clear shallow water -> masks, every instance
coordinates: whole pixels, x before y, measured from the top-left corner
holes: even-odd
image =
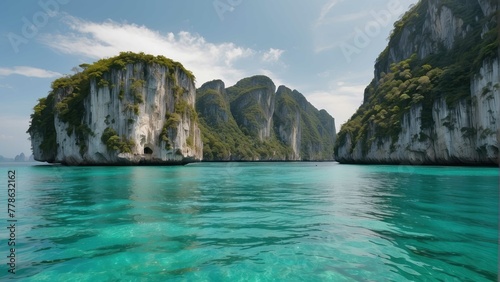
[[[7,170],[14,167],[17,171],[18,194],[16,199],[17,235],[17,271],[15,275],[7,273],[7,232],[2,228],[0,244],[0,255],[3,259],[0,279],[13,278],[28,281],[166,281],[486,281],[496,281],[498,274],[498,222],[499,186],[498,168],[382,166],[356,166],[327,163],[202,163],[179,167],[112,167],[0,166],[1,177],[7,182]],[[0,206],[7,207],[6,192],[0,194]],[[2,211],[0,220],[6,227],[6,213]]]

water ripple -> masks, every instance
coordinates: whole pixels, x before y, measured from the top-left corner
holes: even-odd
[[[342,166],[328,163],[254,164],[203,164],[180,167],[71,168],[67,167],[27,167],[25,185],[28,190],[20,195],[20,242],[18,250],[21,262],[16,278],[30,281],[77,280],[140,280],[147,276],[153,280],[268,281],[413,281],[417,280],[454,281],[493,281],[498,276],[498,172],[489,169],[412,167],[412,174],[391,166]]]

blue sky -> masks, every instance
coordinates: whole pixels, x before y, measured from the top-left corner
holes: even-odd
[[[278,86],[283,84],[304,94],[309,101],[319,109],[326,109],[336,120],[337,132],[362,102],[364,89],[373,77],[374,60],[385,47],[394,22],[417,0],[316,0],[306,1],[284,0],[151,0],[147,1],[113,0],[107,1],[85,0],[4,0],[0,9],[0,108],[0,155],[11,158],[22,152],[30,156],[30,144],[26,131],[29,125],[29,116],[38,99],[47,95],[51,81],[63,75],[72,73],[71,69],[82,63],[91,63],[101,58],[117,55],[122,50],[164,55],[180,62],[195,74],[197,87],[207,81],[221,78],[229,87],[242,78],[258,74],[268,75]]]

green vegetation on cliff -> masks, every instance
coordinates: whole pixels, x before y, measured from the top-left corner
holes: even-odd
[[[321,159],[328,160],[332,158],[336,136],[334,120],[324,109],[320,111],[310,104],[302,94],[297,91],[282,86],[278,89],[276,101],[275,122],[275,130],[278,131],[277,125],[282,125],[284,130],[288,132],[293,129],[290,121],[294,120],[298,118],[300,123],[298,126],[300,129],[300,152],[302,159],[306,160],[317,159]]]
[[[281,86],[276,94],[274,83],[266,76],[255,76],[240,80],[235,86],[225,88],[223,81],[215,81],[207,83],[197,90],[196,108],[199,114],[204,147],[204,160],[211,161],[219,161],[240,160],[244,161],[263,160],[333,160],[333,147],[335,138],[334,119],[324,111],[319,111],[306,101],[303,95]],[[294,142],[298,147],[295,153],[293,146]]]
[[[441,89],[443,82],[443,70],[439,68],[435,68],[428,64],[421,65],[420,61],[416,59],[416,54],[410,58],[392,65],[389,74],[382,73],[381,78],[376,84],[372,82],[365,91],[365,94],[368,99],[357,111],[349,121],[343,125],[341,130],[338,135],[338,140],[337,147],[342,146],[345,142],[348,133],[352,138],[355,145],[359,140],[363,145],[362,150],[365,154],[370,144],[379,139],[390,137],[392,142],[396,142],[401,131],[401,121],[404,114],[408,112],[413,105],[419,104],[423,104],[422,123],[423,129],[432,125],[432,101],[442,93]],[[373,129],[374,135],[368,136],[369,132]]]
[[[181,121],[185,118],[189,118],[191,128],[190,129],[190,134],[186,141],[188,146],[194,149],[196,149],[194,146],[194,135],[192,134],[194,131],[194,125],[199,123],[198,114],[193,106],[188,103],[184,97],[185,91],[187,90],[183,88],[173,84],[174,98],[174,113],[166,113],[165,118],[165,122],[159,137],[161,141],[165,142],[165,149],[170,150],[173,144],[168,136],[177,135],[177,131]]]
[[[340,130],[334,152],[338,154],[338,148],[345,146],[348,134],[352,139],[351,154],[360,140],[362,154],[365,154],[374,142],[383,142],[389,136],[392,142],[396,142],[401,131],[401,123],[403,115],[409,112],[413,105],[422,105],[421,133],[418,139],[422,141],[429,137],[423,131],[430,129],[435,124],[432,113],[433,103],[438,99],[444,98],[448,106],[452,108],[461,100],[471,104],[471,80],[478,71],[484,61],[498,56],[498,27],[496,21],[497,13],[480,17],[482,10],[477,1],[450,1],[446,0],[440,1],[439,9],[449,8],[454,16],[462,20],[466,31],[463,36],[456,36],[452,46],[447,47],[441,42],[432,42],[431,33],[427,25],[430,1],[422,0],[408,11],[400,20],[396,22],[387,47],[378,57],[375,68],[376,77],[366,89],[364,103]],[[424,57],[419,57],[421,47],[415,47],[414,54],[407,58],[400,58],[400,61],[392,62],[393,58],[404,54],[401,43],[405,34],[409,35],[407,46],[433,46],[434,50]],[[484,27],[488,28],[485,32]]]
[[[124,153],[132,153],[131,147],[135,145],[134,141],[130,140],[128,140],[122,136],[122,137],[118,136],[117,132],[112,128],[108,127],[104,131],[101,137],[101,141],[107,146],[108,150],[114,151],[118,151]]]
[[[271,79],[265,76],[259,75],[240,80],[237,84],[226,89],[228,99],[230,103],[229,107],[232,115],[245,134],[257,139],[260,139],[259,133],[271,117],[269,112],[273,110],[273,105],[271,104],[274,99],[275,90],[275,86]]]
[[[85,151],[85,140],[87,136],[94,134],[84,122],[85,110],[84,101],[90,93],[90,88],[92,81],[96,81],[98,87],[120,87],[118,99],[123,100],[128,94],[131,102],[125,107],[137,115],[139,115],[139,104],[144,103],[144,98],[141,93],[145,85],[145,80],[132,78],[130,82],[130,93],[124,90],[125,85],[123,81],[118,85],[111,85],[106,76],[113,70],[124,70],[128,65],[142,63],[147,65],[156,64],[167,67],[169,74],[170,84],[175,85],[175,71],[181,71],[194,81],[194,75],[179,63],[162,56],[155,56],[142,53],[122,52],[117,56],[100,60],[92,64],[80,64],[81,71],[74,74],[57,79],[51,85],[52,89],[46,98],[39,99],[38,103],[34,108],[28,133],[32,135],[36,133],[43,134],[43,140],[39,148],[46,152],[53,152],[57,151],[56,134],[54,127],[54,118],[56,114],[64,122],[68,124],[67,135],[75,133],[80,146],[81,154]],[[176,103],[175,108],[176,112],[183,113],[195,109],[188,109],[179,98],[183,91],[176,95]],[[118,146],[121,151],[127,151],[125,146]]]
[[[27,133],[36,134],[43,134],[43,140],[39,146],[44,155],[51,156],[55,156],[55,151],[57,147],[56,132],[54,124],[54,113],[53,109],[54,105],[54,94],[50,93],[46,98],[39,98],[38,103],[34,108],[34,112],[31,116],[30,126]]]
[[[281,142],[274,135],[265,140],[259,140],[259,137],[249,131],[247,126],[237,123],[231,112],[229,103],[230,97],[234,100],[251,92],[247,90],[268,89],[262,85],[246,88],[240,84],[237,88],[233,88],[233,95],[228,95],[219,92],[209,87],[203,87],[197,90],[197,100],[196,107],[200,117],[200,125],[204,146],[203,150],[204,154],[204,160],[226,161],[233,160],[237,161],[242,160],[248,161],[255,160],[287,160],[292,153],[291,149],[287,147]],[[248,113],[253,113],[248,115],[252,128],[258,128],[257,122],[254,118],[254,114],[263,115],[263,112],[255,103],[244,109]]]
[[[421,58],[423,64],[429,64],[440,67],[453,67],[463,69],[466,74],[474,74],[479,68],[482,62],[488,58],[493,58],[497,56],[499,47],[497,18],[498,10],[490,15],[479,16],[483,14],[478,1],[460,0],[439,0],[439,10],[446,8],[450,10],[454,16],[459,18],[463,22],[464,32],[465,36],[456,36],[452,49],[447,49],[442,42],[432,42],[436,45],[430,55],[425,58]],[[432,41],[428,23],[428,17],[430,0],[421,0],[403,15],[401,19],[395,22],[388,46],[379,56],[376,63],[376,69],[387,71],[390,69],[391,61],[389,57],[390,50],[393,51],[399,47],[397,45],[403,37],[405,28],[410,31],[408,40],[414,43],[421,44],[423,43],[418,41]],[[492,7],[496,5],[495,0],[489,0]],[[487,28],[486,33],[483,27]],[[399,58],[403,60],[407,58]]]

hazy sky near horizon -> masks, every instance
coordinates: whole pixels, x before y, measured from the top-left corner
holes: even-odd
[[[71,69],[83,63],[91,63],[101,58],[114,56],[123,51],[143,52],[168,57],[180,62],[195,74],[197,87],[210,80],[222,79],[228,87],[245,77],[260,74],[268,75],[277,85],[285,85],[302,93],[317,109],[325,109],[336,119],[337,132],[343,123],[348,120],[362,102],[364,89],[373,78],[373,65],[378,55],[385,47],[394,22],[417,0],[313,0],[309,1],[281,0],[155,0],[143,1],[121,0],[98,1],[58,0],[5,0],[0,5],[0,100],[0,155],[12,157],[23,152],[27,155],[31,154],[27,130],[32,109],[39,98],[47,96],[53,79],[72,73]]]

